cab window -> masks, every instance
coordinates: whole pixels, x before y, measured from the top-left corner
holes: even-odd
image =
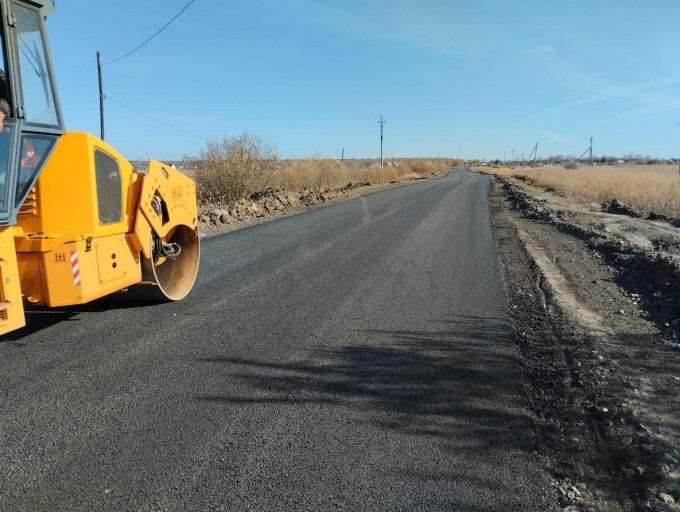
[[[98,209],[99,220],[101,224],[109,224],[121,221],[122,217],[122,198],[121,175],[119,166],[117,161],[107,154],[99,150],[96,150],[94,155]]]
[[[26,112],[26,122],[47,125],[58,125],[57,112],[53,85],[47,64],[47,55],[41,28],[39,11],[15,4],[14,9],[16,20],[17,39],[19,54],[19,65],[24,104]]]
[[[16,185],[16,202],[15,207],[19,207],[23,202],[36,180],[38,175],[46,163],[47,159],[56,143],[58,137],[50,135],[28,134],[22,134],[20,146],[20,165]],[[8,122],[6,127],[0,134],[1,140],[6,129],[14,125]],[[9,138],[9,131],[5,137]],[[2,147],[2,142],[0,139],[0,148]]]

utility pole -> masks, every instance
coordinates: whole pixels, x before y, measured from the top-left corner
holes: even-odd
[[[506,152],[504,149],[503,158],[503,164],[505,167],[506,163]]]
[[[587,153],[589,153],[589,168],[593,168],[592,147],[593,138],[591,136],[590,141],[590,143],[589,148],[584,151],[576,160],[576,162],[581,162],[583,157]]]
[[[344,148],[342,148],[342,153],[341,162],[344,162]]]
[[[383,117],[381,114],[379,123],[380,125],[380,160],[381,170],[383,167],[383,138],[384,126],[385,120],[384,122]]]
[[[460,144],[458,147],[458,159],[460,159]]]
[[[533,167],[535,170],[536,164],[537,154],[538,144],[537,142],[534,149],[534,162]]]
[[[537,155],[538,143],[536,143],[534,148],[527,158],[527,162],[532,159],[531,158],[533,154],[534,159],[533,160],[533,167],[534,169],[536,165]],[[524,162],[524,158],[522,153],[522,159]]]
[[[679,174],[680,172],[680,158],[679,160]],[[679,125],[677,126],[680,126],[680,122],[679,122],[675,124]]]
[[[103,84],[101,62],[101,57],[100,52],[97,52],[97,60],[98,74],[99,84],[100,106],[100,115],[101,135],[101,139],[105,141],[104,106],[104,101],[105,97],[103,91]]]
[[[515,151],[516,150],[512,149],[512,163],[513,167],[515,163]]]

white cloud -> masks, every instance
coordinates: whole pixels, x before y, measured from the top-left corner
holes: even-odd
[[[657,93],[649,93],[645,91],[655,90],[674,85],[680,84],[680,76],[667,79],[624,86],[613,86],[599,93],[568,102],[562,103],[527,117],[525,120],[532,120],[538,118],[613,99],[620,98],[634,100],[640,103],[641,107],[633,111],[640,115],[648,115],[677,109],[680,102],[680,97],[667,97]]]
[[[548,131],[545,131],[545,136],[551,141],[557,144],[568,146],[574,145],[574,142],[570,139],[566,137],[559,134]]]
[[[285,5],[318,25],[322,25],[335,32],[361,41],[396,44],[397,43],[456,58],[474,58],[487,57],[494,55],[478,43],[485,39],[475,30],[461,26],[452,29],[449,16],[438,16],[435,9],[426,10],[419,4],[415,6],[409,2],[390,4],[390,9],[384,9],[368,2],[360,8],[350,9],[346,7],[322,3],[311,0],[301,0]]]
[[[533,49],[534,53],[555,53],[556,49],[552,46],[548,45],[544,46],[540,46]]]

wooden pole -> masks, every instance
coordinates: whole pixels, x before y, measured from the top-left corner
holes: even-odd
[[[100,106],[100,111],[101,139],[105,141],[105,134],[104,111],[104,101],[105,97],[103,91],[103,84],[101,64],[101,57],[100,52],[97,52],[97,60],[98,74],[99,84]]]

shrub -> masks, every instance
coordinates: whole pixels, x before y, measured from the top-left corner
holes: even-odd
[[[427,175],[433,173],[435,168],[432,162],[427,160],[411,160],[408,162],[414,173],[422,175]]]
[[[270,185],[271,177],[279,166],[279,161],[273,148],[256,135],[245,132],[235,137],[225,137],[220,141],[209,141],[206,148],[201,154],[201,159],[196,175],[198,201],[204,203],[226,203],[238,200]]]
[[[574,160],[569,160],[564,166],[565,169],[573,170],[578,168],[578,165],[576,161]]]
[[[343,186],[352,180],[352,175],[345,165],[333,159],[308,158],[304,159],[292,160],[280,166],[272,180],[272,186],[286,190],[301,191],[305,188],[317,191],[323,191]]]

